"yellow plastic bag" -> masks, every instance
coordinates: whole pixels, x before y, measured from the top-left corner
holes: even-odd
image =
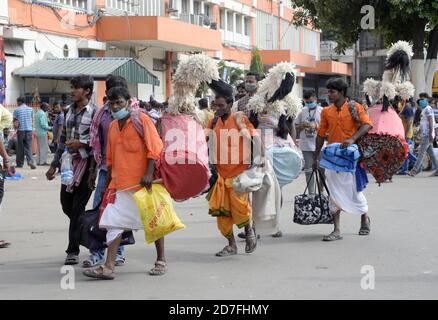
[[[139,209],[140,215],[144,226],[145,234],[145,238],[148,244],[149,244],[177,230],[185,228],[185,226],[177,216],[172,204],[172,200],[166,189],[160,184],[152,184],[152,192],[150,193],[144,188],[136,192],[133,197]]]

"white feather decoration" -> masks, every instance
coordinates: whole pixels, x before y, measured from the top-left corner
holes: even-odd
[[[406,100],[414,96],[415,92],[415,88],[413,84],[409,81],[405,81],[405,82],[397,84],[396,84],[395,88],[397,93],[402,99]]]
[[[202,82],[210,83],[213,80],[219,80],[219,73],[217,63],[211,58],[202,54],[196,54],[183,59],[179,64],[177,70],[173,78],[173,94],[169,100],[169,109],[172,114],[187,114],[196,115],[196,104],[195,95],[196,91]]]
[[[295,65],[287,62],[281,62],[270,69],[266,78],[259,82],[259,87],[255,96],[251,98],[248,104],[248,109],[257,113],[261,113],[266,112],[277,119],[281,115],[286,115],[289,117],[295,117],[301,109],[301,100],[296,97],[291,93],[281,100],[278,100],[273,103],[267,103],[267,101],[275,92],[279,88],[287,73],[291,73],[295,76]]]
[[[397,93],[396,92],[395,85],[389,82],[382,82],[380,93],[380,96],[378,97],[383,98],[381,97],[386,96],[389,100],[394,99]]]
[[[395,52],[399,50],[405,51],[408,55],[411,59],[412,58],[414,54],[412,45],[408,42],[406,41],[399,41],[394,44],[393,43],[390,49],[389,49],[387,53],[387,57],[389,57]]]
[[[378,98],[380,94],[380,90],[381,82],[379,81],[377,81],[371,78],[369,78],[364,82],[363,87],[364,85],[364,93],[373,98]]]
[[[283,100],[285,104],[284,109],[285,107],[285,111],[287,118],[289,118],[296,119],[303,106],[302,103],[302,99],[292,94],[287,95]]]

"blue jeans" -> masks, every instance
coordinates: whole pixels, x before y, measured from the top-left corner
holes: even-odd
[[[420,145],[419,144],[417,160],[414,166],[413,171],[416,173],[420,172],[422,164],[422,161],[425,154],[428,153],[429,156],[432,162],[432,167],[437,168],[438,168],[438,161],[435,156],[433,146],[432,142],[431,144],[428,136],[424,137],[422,137],[422,141]]]
[[[102,194],[104,190],[107,176],[107,171],[103,170],[99,170],[99,172],[97,184],[94,196],[93,203],[93,208],[96,208],[101,202],[102,198]],[[105,254],[105,249],[101,249],[101,250],[94,251],[90,251],[91,254],[99,257],[99,259],[103,259]],[[119,246],[117,253],[117,260],[120,258],[124,259],[124,246]]]

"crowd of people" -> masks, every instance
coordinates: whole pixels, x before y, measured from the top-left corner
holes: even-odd
[[[234,225],[245,230],[237,236],[245,240],[245,253],[254,253],[260,234],[282,238],[279,215],[283,200],[282,187],[293,181],[303,168],[306,178],[307,188],[311,194],[317,193],[321,182],[327,183],[330,192],[329,207],[334,223],[334,231],[323,237],[324,241],[341,240],[340,211],[361,215],[359,235],[366,236],[371,232],[368,204],[362,188],[356,187],[360,178],[356,172],[339,172],[334,169],[320,166],[321,151],[325,145],[340,144],[342,148],[349,148],[370,132],[374,124],[366,110],[373,105],[386,104],[380,100],[362,105],[347,97],[348,84],[342,78],[332,78],[327,83],[329,106],[320,106],[315,90],[305,90],[302,100],[293,96],[292,90],[295,80],[293,68],[285,63],[272,69],[263,81],[257,73],[247,73],[242,84],[235,88],[214,75],[207,82],[214,94],[212,101],[205,98],[194,101],[195,84],[184,90],[175,89],[176,95],[163,104],[151,98],[149,102],[140,101],[130,95],[126,80],[119,76],[109,76],[106,80],[106,94],[103,105],[99,108],[92,103],[93,79],[89,76],[79,76],[71,79],[71,104],[67,107],[61,101],[51,105],[41,102],[36,94],[30,108],[21,97],[17,99],[18,108],[11,114],[1,106],[1,124],[12,123],[16,131],[16,167],[23,167],[25,159],[32,170],[38,166],[49,166],[46,174],[47,180],[54,180],[61,167],[63,153],[71,153],[73,169],[73,181],[70,185],[61,184],[61,209],[70,220],[65,265],[79,264],[80,243],[78,235],[80,219],[94,191],[93,208],[103,207],[99,227],[107,230],[106,241],[108,248],[90,252],[90,256],[83,262],[84,276],[101,279],[115,279],[115,267],[125,264],[125,249],[121,242],[124,231],[144,229],[133,194],[142,188],[152,191],[152,185],[163,181],[157,175],[163,153],[169,150],[169,141],[166,132],[170,118],[176,124],[194,120],[203,130],[198,145],[209,147],[196,149],[209,171],[209,182],[206,188],[209,214],[216,218],[218,230],[227,242],[226,246],[215,254],[218,258],[238,254],[238,248],[234,234]],[[434,155],[436,101],[423,92],[416,104],[411,97],[393,106],[404,125],[406,141],[413,146],[417,144],[418,153],[412,147],[400,172],[414,176],[421,171],[423,155],[428,154],[438,177],[438,163]],[[164,275],[167,271],[164,237],[155,241],[157,258],[150,275]],[[3,159],[3,176],[10,170],[9,156],[0,138],[0,154]],[[262,168],[266,178],[253,192],[251,182],[257,169]],[[32,152],[33,129],[36,133],[37,160],[35,164]],[[414,125],[418,121],[420,125],[417,143],[414,136]],[[54,153],[54,160],[49,164],[47,156],[51,149]],[[184,78],[177,74],[175,84],[184,83]],[[0,200],[3,195],[3,179],[1,179]],[[324,181],[316,182],[315,171]],[[5,247],[10,244],[2,240],[0,246]],[[8,131],[8,146],[12,138]],[[285,163],[278,163],[278,159],[286,159]],[[11,129],[7,124],[1,129]]]

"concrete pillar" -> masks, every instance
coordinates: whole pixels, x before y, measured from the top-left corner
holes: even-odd
[[[165,84],[166,88],[165,89],[166,95],[166,99],[167,99],[171,96],[172,92],[172,68],[173,56],[173,52],[169,51],[166,51],[166,65]]]

